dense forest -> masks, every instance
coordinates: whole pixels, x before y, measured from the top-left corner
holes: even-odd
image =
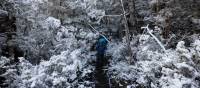
[[[200,88],[200,4],[200,0],[0,0],[0,88]]]

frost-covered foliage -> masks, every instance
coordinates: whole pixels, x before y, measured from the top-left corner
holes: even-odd
[[[17,36],[16,37],[14,40],[14,46],[20,48],[24,53],[26,57],[26,59],[28,59],[34,64],[38,64],[41,59],[45,60],[49,59],[50,55],[52,55],[52,52],[48,52],[52,49],[53,46],[54,38],[53,34],[54,36],[56,29],[61,25],[60,20],[54,19],[56,18],[50,17],[48,15],[48,11],[47,6],[48,0],[10,0],[10,3],[13,3],[12,9],[13,7],[14,9],[12,12],[16,19],[15,23],[16,27],[16,31],[15,31]]]
[[[19,88],[29,88],[27,87],[36,88],[51,88],[49,87],[57,88],[64,87],[64,86],[68,88],[73,87],[81,88],[94,86],[94,83],[90,81],[92,80],[87,80],[87,78],[91,78],[88,76],[93,76],[90,74],[94,71],[94,67],[92,65],[88,65],[95,60],[95,52],[90,52],[90,48],[86,45],[90,45],[96,41],[90,41],[96,38],[95,34],[91,33],[87,34],[83,30],[78,33],[76,37],[79,35],[82,39],[83,40],[77,40],[79,39],[75,38],[75,34],[77,30],[75,27],[71,26],[65,26],[67,27],[62,26],[56,36],[58,41],[59,41],[57,44],[56,49],[55,49],[58,54],[59,55],[54,55],[47,61],[41,61],[40,64],[39,64],[35,66],[33,65],[23,58],[20,58],[20,63],[18,66],[20,75],[18,76],[18,80],[14,80],[18,83],[17,86]]]
[[[134,65],[127,64],[128,59],[127,54],[126,44],[124,40],[120,41],[123,36],[122,8],[119,0],[0,0],[0,7],[9,13],[5,15],[10,15],[16,18],[15,24],[17,27],[15,31],[9,31],[14,32],[16,37],[12,39],[13,47],[19,47],[24,53],[24,57],[20,57],[20,63],[13,63],[12,60],[5,57],[0,57],[0,68],[4,69],[0,75],[6,78],[6,82],[10,88],[60,88],[64,87],[73,88],[77,88],[94,87],[94,80],[88,76],[93,76],[95,67],[91,65],[96,58],[95,53],[91,47],[93,47],[99,35],[94,33],[90,29],[94,28],[98,31],[100,30],[109,32],[109,35],[117,38],[117,40],[111,39],[107,52],[107,56],[112,55],[108,69],[108,73],[111,83],[116,83],[124,87],[132,87],[163,88],[199,88],[200,82],[200,40],[196,38],[190,42],[184,41],[184,36],[179,32],[183,30],[195,32],[199,30],[199,13],[198,0],[124,0],[125,11],[130,29],[131,33],[138,34],[132,36],[131,43],[131,49],[133,53]],[[148,23],[164,28],[159,30],[159,33],[155,33],[156,29],[153,31],[149,30],[149,35],[141,34],[140,26],[145,24]],[[167,39],[162,39],[162,34],[174,34],[179,37],[181,41]],[[176,46],[175,49],[167,49],[165,53],[161,52],[168,43]],[[3,44],[6,39],[1,39],[0,43]],[[161,42],[163,42],[167,44],[162,46]],[[196,8],[190,8],[194,6]]]
[[[193,43],[192,43],[191,47],[185,47],[184,45],[184,41],[180,41],[177,45],[176,50],[172,49],[167,50],[166,53],[162,53],[157,50],[161,49],[156,47],[159,47],[154,45],[157,43],[152,43],[152,41],[155,41],[150,36],[146,35],[141,35],[138,37],[138,48],[133,49],[134,53],[137,49],[136,57],[137,61],[136,61],[135,65],[128,65],[126,60],[124,56],[123,58],[124,48],[123,50],[124,45],[120,43],[110,47],[109,51],[115,51],[111,54],[113,59],[112,59],[110,63],[111,67],[109,67],[109,73],[111,77],[111,79],[116,80],[117,80],[118,84],[122,86],[135,87],[140,87],[161,88],[199,88],[199,57],[199,53],[198,49],[199,45],[199,40],[197,40]],[[135,42],[135,40],[131,42]]]
[[[18,72],[17,65],[16,64],[12,64],[11,60],[8,58],[2,56],[1,58],[0,56],[0,74],[1,80],[0,78],[1,82],[1,87],[6,87],[7,84],[7,87],[12,88],[16,87],[18,85],[18,81],[19,81],[17,70]]]
[[[17,36],[16,40],[15,41],[17,45],[14,46],[19,46],[25,53],[27,57],[26,58],[30,61],[35,64],[39,63],[40,60],[47,60],[56,52],[51,52],[55,47],[57,43],[55,36],[59,30],[61,26],[61,24],[70,25],[76,23],[77,23],[76,26],[81,26],[82,24],[86,25],[89,23],[99,24],[102,18],[105,14],[105,11],[101,9],[96,8],[97,6],[97,0],[62,0],[57,1],[39,0],[11,0],[10,2],[14,3],[13,8],[15,8],[12,13],[16,16]],[[87,34],[86,32],[82,34],[83,36]],[[62,10],[68,10],[63,12],[65,13],[63,14]],[[78,29],[73,31],[78,31],[80,27],[78,27]],[[82,28],[81,30],[86,30]],[[62,3],[63,4],[58,4],[58,3]]]
[[[76,1],[72,0],[67,0],[63,1],[64,5],[62,6],[68,7],[73,10],[73,15],[69,15],[69,16],[64,18],[64,24],[66,23],[70,24],[68,23],[77,22],[83,22],[88,23],[90,22],[97,23],[99,24],[102,18],[105,14],[105,11],[102,9],[98,9],[97,6],[97,1],[99,0],[74,0]],[[69,17],[71,18],[68,18]]]
[[[194,31],[199,30],[199,21],[198,23],[199,15],[197,9],[199,9],[198,5],[200,2],[200,1],[186,0],[185,1],[181,0],[149,0],[149,4],[150,6],[149,10],[151,13],[152,14],[148,17],[152,20],[147,20],[153,22],[153,24],[161,26],[164,28],[165,28],[163,32],[168,32],[164,35],[168,35],[168,37],[170,33],[174,33],[177,34],[177,39],[179,36],[183,37],[178,33],[188,34],[186,33],[191,33],[191,31]],[[195,19],[196,21],[192,20]]]
[[[11,88],[15,87],[20,88],[46,88],[53,87],[51,88],[70,87],[78,87],[82,88],[89,87],[94,87],[93,79],[92,75],[93,77],[94,67],[90,64],[96,59],[95,52],[91,51],[91,47],[93,46],[97,39],[98,35],[93,33],[86,27],[81,25],[81,21],[85,21],[85,17],[89,23],[90,18],[100,19],[100,16],[104,15],[104,12],[100,10],[96,10],[94,5],[96,1],[93,2],[93,0],[83,1],[83,5],[79,5],[81,1],[74,1],[66,0],[65,3],[67,5],[71,5],[70,8],[74,10],[73,16],[80,16],[78,17],[64,17],[69,18],[68,21],[75,22],[80,22],[80,24],[71,24],[70,22],[64,26],[62,23],[62,19],[56,18],[49,15],[51,10],[48,10],[49,3],[48,0],[13,0],[14,6],[15,10],[13,13],[16,17],[17,33],[16,43],[25,53],[25,57],[21,58],[19,64],[16,65],[17,70],[11,72],[9,70],[5,73],[10,73],[4,76],[8,78],[8,83]],[[81,14],[82,11],[88,14]]]

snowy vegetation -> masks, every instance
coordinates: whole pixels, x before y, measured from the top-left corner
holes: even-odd
[[[139,87],[156,88],[198,88],[199,86],[199,69],[197,65],[199,65],[199,60],[198,56],[199,56],[198,50],[199,44],[197,46],[197,42],[200,40],[195,40],[195,42],[191,44],[191,47],[185,47],[184,42],[185,41],[180,41],[177,45],[176,49],[169,49],[164,53],[159,52],[159,46],[155,46],[156,42],[152,42],[153,38],[148,35],[139,35],[138,39],[139,44],[137,44],[137,47],[134,47],[134,50],[139,50],[135,53],[137,59],[135,64],[133,65],[128,65],[126,60],[124,56],[124,45],[122,44],[112,45],[110,50],[109,52],[113,57],[110,63],[109,71],[108,75],[109,73],[111,75],[111,79],[117,80],[118,83],[122,86],[127,85],[130,87]],[[133,45],[136,41],[132,41]],[[117,51],[116,47],[118,47]]]
[[[200,26],[200,14],[199,7],[200,1],[196,0],[1,0],[0,3],[0,87],[13,88],[100,88],[96,85],[98,81],[95,76],[96,67],[97,60],[95,47],[98,40],[99,36],[105,37],[109,42],[106,53],[105,58],[109,60],[107,65],[103,69],[109,82],[109,86],[112,88],[200,88]]]

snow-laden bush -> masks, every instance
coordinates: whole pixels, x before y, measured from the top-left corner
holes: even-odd
[[[95,59],[95,52],[90,51],[92,46],[96,41],[97,35],[87,30],[89,29],[78,24],[73,24],[73,26],[69,23],[70,26],[61,26],[61,22],[59,18],[56,18],[49,16],[51,10],[49,10],[48,5],[50,1],[46,0],[13,0],[15,11],[12,13],[16,16],[17,36],[17,41],[20,48],[22,48],[25,53],[26,59],[21,58],[20,64],[15,67],[18,67],[19,74],[10,74],[7,76],[13,77],[17,77],[16,80],[10,78],[7,80],[13,80],[10,84],[14,85],[11,87],[26,88],[41,88],[50,87],[54,88],[59,87],[80,87],[84,88],[84,86],[94,86],[94,84],[90,82],[92,80],[86,80],[92,71],[93,73],[94,67],[89,64]],[[65,17],[74,22],[78,22],[85,21],[89,22],[91,17],[99,20],[101,16],[105,14],[103,10],[96,9],[95,5],[96,1],[92,0],[78,0],[74,1],[68,0],[64,0],[66,1],[61,1],[64,6],[70,6],[71,9],[73,9],[73,17]],[[32,65],[36,63],[38,65]]]
[[[21,88],[25,88],[29,87],[34,88],[41,88],[56,87],[60,87],[64,86],[68,87],[77,85],[77,78],[78,74],[77,74],[80,69],[82,69],[82,65],[80,62],[80,60],[77,60],[76,56],[78,56],[79,52],[79,50],[76,50],[72,52],[66,51],[63,52],[59,55],[52,56],[49,61],[42,61],[39,65],[35,66],[31,66],[31,68],[27,68],[26,64],[21,63],[20,67],[22,67],[22,69],[20,69],[21,73],[22,84]]]
[[[67,87],[67,88],[74,87],[82,88],[87,87],[93,87],[94,85],[93,80],[85,80],[88,78],[93,79],[89,77],[92,72],[94,71],[94,67],[88,64],[95,60],[95,52],[91,52],[89,46],[88,48],[88,44],[90,46],[96,41],[94,41],[96,37],[95,34],[91,33],[85,34],[85,36],[81,35],[86,31],[82,30],[79,34],[76,34],[77,30],[78,29],[72,26],[61,26],[56,36],[57,40],[57,41],[54,52],[57,52],[57,55],[53,55],[48,61],[41,61],[40,64],[39,64],[35,66],[31,64],[23,58],[20,58],[20,62],[18,66],[19,68],[19,72],[20,74],[18,78],[18,84],[15,84],[20,88],[30,88],[28,87],[35,88],[50,88],[50,87],[54,88]],[[82,40],[78,40],[75,36],[83,36],[80,38],[84,38]],[[93,41],[88,41],[91,40]]]
[[[45,60],[49,59],[49,58],[52,54],[53,53],[49,52],[52,48],[53,46],[52,42],[54,42],[54,33],[56,30],[60,25],[60,20],[48,16],[47,10],[48,4],[47,6],[48,0],[10,0],[10,3],[13,3],[13,7],[14,9],[12,12],[12,13],[16,19],[15,23],[16,27],[16,31],[15,31],[17,36],[15,38],[14,43],[16,43],[14,46],[21,49],[24,53],[26,57],[26,59],[28,59],[34,64],[38,64],[41,59]]]
[[[135,37],[139,39],[139,43],[136,49],[132,49],[134,52],[134,50],[138,50],[136,54],[136,58],[137,60],[135,64],[136,65],[129,65],[125,59],[125,56],[124,58],[120,58],[122,54],[121,53],[127,52],[122,50],[121,49],[122,44],[115,45],[115,46],[111,48],[107,51],[114,50],[114,53],[110,54],[112,55],[112,59],[110,62],[110,66],[108,70],[109,75],[111,76],[112,80],[116,80],[116,84],[117,83],[122,86],[126,87],[128,84],[128,87],[140,87],[161,88],[199,88],[198,82],[199,73],[198,62],[199,56],[198,58],[199,53],[198,52],[199,44],[197,39],[194,43],[192,43],[191,47],[185,47],[184,42],[185,41],[181,41],[177,44],[177,48],[175,50],[173,49],[166,50],[166,52],[165,53],[161,53],[157,47],[159,47],[160,46],[155,46],[157,43],[151,41],[155,41],[151,37],[147,37],[147,35],[139,35],[142,37]],[[118,60],[118,62],[115,61]],[[123,59],[125,60],[120,60]]]
[[[59,47],[59,46],[61,42],[56,42],[58,41],[54,39],[56,39],[60,40],[54,36],[57,34],[61,32],[58,32],[62,24],[72,25],[71,24],[78,26],[75,31],[78,33],[81,33],[80,36],[73,36],[83,39],[85,38],[82,38],[88,36],[88,29],[85,33],[85,30],[88,28],[81,26],[82,24],[87,25],[88,22],[97,23],[99,23],[105,12],[104,10],[96,8],[98,0],[63,0],[56,1],[40,0],[15,0],[14,2],[13,0],[15,11],[13,11],[16,17],[17,35],[18,35],[16,39],[18,46],[24,51],[26,55],[28,60],[35,64],[39,63],[40,60],[48,60],[50,57],[52,55],[59,50],[58,48],[60,48],[60,52],[62,48],[65,49],[66,44],[70,43],[70,41],[74,41],[71,43],[72,47],[79,47],[78,43],[72,43],[75,42],[79,42],[81,41],[72,40],[64,41],[66,40],[61,40],[64,47],[63,47]],[[58,11],[60,10],[51,12],[54,7],[58,9],[67,8],[65,9],[70,9],[71,13],[65,12],[67,13],[61,13]],[[67,34],[67,30],[65,34],[60,37],[65,37],[69,36],[76,35],[76,33],[71,33]],[[56,16],[52,15],[53,12],[59,12],[55,14],[58,16]],[[58,4],[56,3],[62,3],[61,5],[57,6]],[[58,49],[54,53],[54,48]],[[79,28],[83,29],[79,32]],[[88,40],[84,40],[84,42],[88,42]],[[62,16],[64,16],[64,19],[62,19]],[[70,14],[68,15],[65,14]],[[69,28],[72,29],[74,28]]]
[[[53,17],[49,17],[42,23],[41,21],[42,26],[46,26],[47,29],[52,28],[52,29],[56,29],[61,26],[61,24],[60,20],[57,19]]]
[[[3,67],[7,62],[8,64],[10,60],[8,58],[4,57],[0,57],[1,61],[0,59],[0,67]]]
[[[100,22],[102,18],[105,14],[105,11],[103,9],[97,8],[98,0],[76,0],[74,1],[70,0],[66,0],[65,2],[64,0],[64,5],[62,5],[68,7],[73,10],[73,14],[68,17],[70,18],[65,17],[64,19],[64,23],[80,22],[85,22],[85,23],[89,22],[96,23],[100,23]]]
[[[12,64],[12,60],[11,60],[8,58],[4,57],[0,57],[0,74],[1,80],[0,78],[1,82],[0,84],[2,85],[0,87],[5,88],[3,87],[13,88],[17,87],[20,81],[18,74],[18,69],[16,64]]]

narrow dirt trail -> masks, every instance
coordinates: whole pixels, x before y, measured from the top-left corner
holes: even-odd
[[[101,57],[100,59],[98,56],[96,64],[95,77],[95,82],[96,80],[95,84],[95,88],[109,88],[109,80],[107,79],[109,79],[106,74],[106,70],[104,70],[108,68],[106,68],[108,64],[108,59],[106,58]]]

